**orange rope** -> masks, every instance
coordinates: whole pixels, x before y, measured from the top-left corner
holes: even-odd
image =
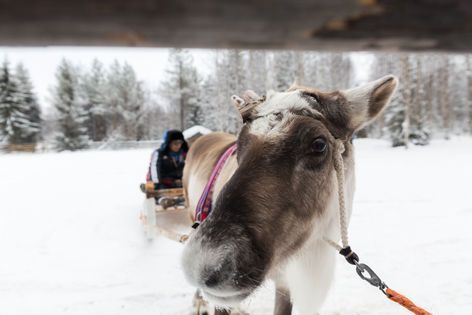
[[[395,291],[387,287],[386,291],[388,298],[398,303],[417,315],[431,315],[433,314],[417,306],[410,300],[406,297]]]

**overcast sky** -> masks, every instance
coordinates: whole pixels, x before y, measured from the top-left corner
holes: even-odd
[[[95,57],[107,66],[115,60],[129,63],[135,70],[139,79],[144,81],[149,88],[155,90],[165,75],[165,70],[167,66],[169,49],[165,48],[121,48],[99,47],[37,47],[33,48],[27,47],[0,47],[0,63],[6,57],[12,66],[19,62],[23,63],[29,71],[40,102],[43,107],[48,107],[50,96],[49,88],[55,84],[55,74],[57,67],[64,57],[75,64],[89,67]],[[211,72],[213,68],[213,54],[214,50],[192,49],[191,52],[198,70],[205,75]],[[370,54],[362,53],[353,54],[355,72],[357,76],[355,81],[359,82],[367,80],[368,70],[372,59]]]
[[[3,62],[5,56],[13,67],[18,62],[22,62],[28,70],[31,76],[36,91],[42,106],[47,106],[49,98],[49,88],[55,84],[55,74],[57,67],[64,57],[75,64],[83,65],[85,67],[89,67],[95,58],[99,60],[106,65],[110,64],[115,60],[129,63],[135,70],[139,79],[143,80],[152,89],[156,88],[164,75],[168,60],[168,55],[169,49],[159,48],[126,48],[92,47],[48,47],[30,48],[0,47],[0,61]],[[211,50],[191,50],[193,56],[196,64],[200,71],[204,73],[209,71],[212,66]]]

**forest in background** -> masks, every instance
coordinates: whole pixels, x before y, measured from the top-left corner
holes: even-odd
[[[294,82],[324,90],[345,89],[359,84],[357,71],[361,71],[373,80],[390,73],[399,77],[400,85],[398,90],[386,112],[374,124],[359,132],[357,136],[390,139],[393,146],[427,145],[431,138],[448,138],[452,135],[472,134],[472,55],[409,53],[373,53],[370,67],[363,68],[355,67],[352,55],[348,53],[327,53],[296,51],[254,51],[220,50],[213,52],[214,65],[208,75],[201,75],[189,51],[184,49],[173,49],[170,53],[165,79],[151,88],[138,78],[130,64],[115,62],[107,68],[98,59],[87,67],[81,67],[64,59],[56,70],[56,81],[51,83],[50,100],[53,109],[43,114],[27,70],[22,64],[10,65],[6,59],[0,67],[0,143],[11,145],[53,143],[57,150],[75,150],[87,148],[94,141],[135,141],[159,139],[164,130],[171,128],[185,129],[195,125],[202,125],[212,130],[237,133],[241,125],[239,114],[230,103],[230,96],[251,89],[262,95],[269,89],[284,91]]]

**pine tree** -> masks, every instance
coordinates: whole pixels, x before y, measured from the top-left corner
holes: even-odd
[[[122,66],[116,59],[111,65],[107,72],[107,75],[105,89],[105,112],[107,124],[107,139],[119,139],[123,137],[122,135],[123,113],[124,112],[120,90],[122,85]]]
[[[430,59],[418,54],[410,54],[377,54],[374,62],[371,77],[373,79],[389,73],[394,74],[399,77],[400,85],[384,115],[382,123],[382,117],[369,129],[369,133],[377,135],[375,127],[383,123],[383,132],[389,136],[393,146],[403,146],[408,147],[409,142],[420,146],[428,144],[431,136],[430,113],[432,89],[430,75],[426,70],[429,65]]]
[[[133,68],[129,64],[125,63],[122,69],[122,84],[119,89],[123,111],[124,127],[124,134],[126,139],[135,140],[141,140],[144,134],[144,127],[141,120],[146,97],[143,82],[139,81]]]
[[[316,52],[307,52],[304,57],[305,71],[304,75],[305,77],[304,81],[299,83],[308,86],[315,87],[318,89],[324,89],[324,85],[326,84],[321,76],[322,71],[324,66],[320,53]]]
[[[222,112],[227,112],[220,108],[218,101],[218,85],[216,79],[214,75],[209,75],[204,81],[202,85],[201,92],[201,104],[202,110],[205,114],[203,117],[203,125],[208,128],[212,130],[223,130],[223,120],[221,117]]]
[[[142,125],[146,127],[145,130],[146,131],[143,135],[143,140],[151,140],[160,139],[163,133],[167,128],[171,124],[167,123],[170,118],[157,101],[157,99],[150,96],[149,101],[145,105],[143,109],[143,114],[141,119]]]
[[[273,54],[272,68],[273,70],[273,84],[274,88],[278,91],[285,91],[295,82],[296,76],[297,65],[296,65],[294,53],[291,51],[280,51]]]
[[[231,95],[236,94],[240,94],[250,88],[247,86],[246,75],[246,62],[244,52],[240,50],[230,50],[226,52],[220,66],[219,75],[221,77],[225,79],[220,81],[225,84],[220,91],[225,93],[220,95],[220,105],[224,106],[223,110],[226,114],[225,122],[223,130],[235,134],[240,130],[242,123],[239,112],[236,109],[232,104],[230,100]]]
[[[295,65],[295,83],[302,85],[305,83],[305,53],[301,51],[294,52],[295,56],[294,55]]]
[[[26,144],[33,140],[30,136],[37,131],[37,125],[30,121],[29,113],[31,113],[31,109],[25,101],[27,96],[23,87],[20,87],[20,82],[12,74],[8,62],[5,60],[0,70],[0,135],[4,142],[11,144]]]
[[[400,65],[399,78],[400,76],[400,85],[397,93],[393,97],[391,102],[385,114],[386,130],[391,140],[393,147],[402,146],[408,147],[410,133],[410,118],[409,105],[411,102],[411,74],[412,70],[409,61],[409,56],[405,54],[396,55],[396,64]]]
[[[450,97],[450,66],[451,66],[448,54],[441,54],[438,61],[440,65],[440,68],[437,74],[438,87],[437,92],[438,103],[442,126],[441,127],[445,139],[450,139],[451,123],[451,112],[449,103]]]
[[[422,66],[423,74],[423,79],[424,83],[422,88],[424,93],[422,99],[424,103],[423,107],[423,119],[425,128],[430,134],[431,138],[434,134],[434,124],[433,120],[434,116],[434,105],[435,101],[434,94],[435,96],[434,89],[435,89],[434,84],[434,56],[431,54],[425,54],[423,57],[423,68]]]
[[[27,118],[29,123],[24,130],[23,134],[25,143],[36,143],[39,139],[41,135],[41,127],[42,123],[41,114],[41,109],[38,103],[37,98],[33,90],[33,86],[28,73],[24,66],[21,63],[17,65],[15,73],[18,82],[19,92],[19,96],[23,105],[27,108],[26,113]]]
[[[247,83],[247,87],[252,90],[261,95],[265,95],[267,88],[267,69],[268,71],[267,62],[267,54],[265,51],[251,50],[248,55]]]
[[[371,80],[375,80],[389,74],[394,74],[399,75],[398,71],[394,67],[395,63],[394,60],[394,56],[390,53],[375,53],[373,56],[374,60],[371,66],[369,78]],[[385,114],[381,114],[374,122],[365,128],[365,135],[367,136],[380,138],[384,137],[385,131],[386,131],[385,124]],[[390,106],[387,109],[388,112]]]
[[[188,71],[189,84],[183,92],[182,94],[188,101],[187,109],[187,113],[185,117],[185,124],[186,128],[191,126],[200,125],[204,122],[204,113],[201,104],[201,92],[200,86],[202,81],[196,68],[192,66]]]
[[[393,147],[402,146],[408,146],[407,136],[408,138],[407,131],[408,123],[407,116],[403,100],[402,95],[396,95],[392,100],[387,112],[385,114],[386,127],[386,131],[389,136]]]
[[[178,114],[178,121],[175,121],[182,130],[196,124],[200,124],[203,120],[203,113],[200,107],[200,93],[199,86],[201,80],[195,67],[191,55],[187,50],[177,49],[172,49],[169,55],[169,67],[167,70],[167,80],[163,82],[160,88],[161,93],[167,101],[168,107],[171,111]],[[176,126],[168,126],[174,128]]]
[[[467,60],[467,56],[454,56],[451,58],[450,69],[450,95],[449,106],[451,107],[453,119],[452,120],[454,134],[461,134],[469,132],[470,120],[470,106],[468,98],[468,78],[470,69],[468,69]]]
[[[147,132],[143,117],[145,107],[148,101],[149,95],[148,91],[144,88],[144,83],[138,79],[134,70],[130,65],[126,63],[122,65],[116,60],[109,69],[105,91],[106,98],[105,103],[105,114],[107,118],[107,131],[109,139],[136,140],[140,140],[144,138]]]
[[[412,83],[410,89],[411,99],[410,108],[411,106],[410,115],[410,128],[409,141],[416,145],[425,145],[429,144],[430,138],[430,132],[427,126],[426,121],[427,117],[426,113],[427,109],[425,90],[425,81],[423,78],[423,60],[419,54],[415,54],[411,56],[410,63],[414,66],[412,67],[411,80]]]
[[[352,64],[350,56],[346,53],[331,53],[326,56],[327,62],[329,66],[329,70],[327,76],[329,79],[330,83],[328,87],[329,90],[346,89],[351,87],[352,75]]]
[[[58,133],[56,137],[56,145],[58,150],[75,150],[82,149],[88,146],[89,136],[88,138],[87,122],[89,117],[79,97],[78,88],[78,76],[76,70],[67,60],[63,59],[56,73],[57,84],[53,91],[53,104],[58,114]]]
[[[471,54],[467,54],[465,58],[466,58],[466,70],[467,68],[466,77],[466,102],[468,110],[469,123],[468,130],[469,133],[472,134],[472,56]]]
[[[209,88],[214,89],[216,94],[213,100],[214,104],[211,109],[205,108],[205,115],[215,116],[215,120],[213,126],[208,126],[210,129],[223,131],[235,134],[240,130],[242,123],[239,113],[231,102],[231,95],[235,94],[239,95],[249,88],[246,79],[246,61],[244,53],[239,50],[224,50],[217,53],[215,57],[215,77],[209,77],[205,83],[207,87],[203,89],[204,98],[208,100],[209,94],[205,91]],[[213,86],[209,87],[210,81],[213,80]]]
[[[304,54],[303,62],[303,66],[305,74],[305,81],[301,82],[305,85],[316,87],[318,89],[328,91],[350,88],[352,86],[353,72],[352,62],[350,54],[346,53],[330,53],[308,52]]]
[[[81,90],[82,92],[86,110],[89,115],[87,126],[89,138],[94,141],[100,141],[106,138],[107,134],[107,126],[106,119],[107,113],[105,83],[106,85],[105,75],[102,63],[95,59],[89,72],[84,75],[81,81]]]

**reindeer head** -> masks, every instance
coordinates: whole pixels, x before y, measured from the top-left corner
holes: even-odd
[[[283,266],[288,259],[300,253],[306,244],[324,236],[329,222],[335,218],[337,209],[336,196],[337,190],[333,158],[335,141],[340,138],[346,147],[343,157],[348,172],[352,172],[354,167],[351,140],[354,133],[375,119],[387,105],[397,85],[397,79],[391,75],[353,89],[326,93],[313,88],[295,86],[284,92],[271,92],[264,99],[251,92],[232,97],[245,123],[237,139],[237,152],[238,168],[219,194],[211,214],[190,240],[184,252],[184,267],[187,277],[204,291],[207,297],[222,305],[236,304],[252,293],[272,271]]]

